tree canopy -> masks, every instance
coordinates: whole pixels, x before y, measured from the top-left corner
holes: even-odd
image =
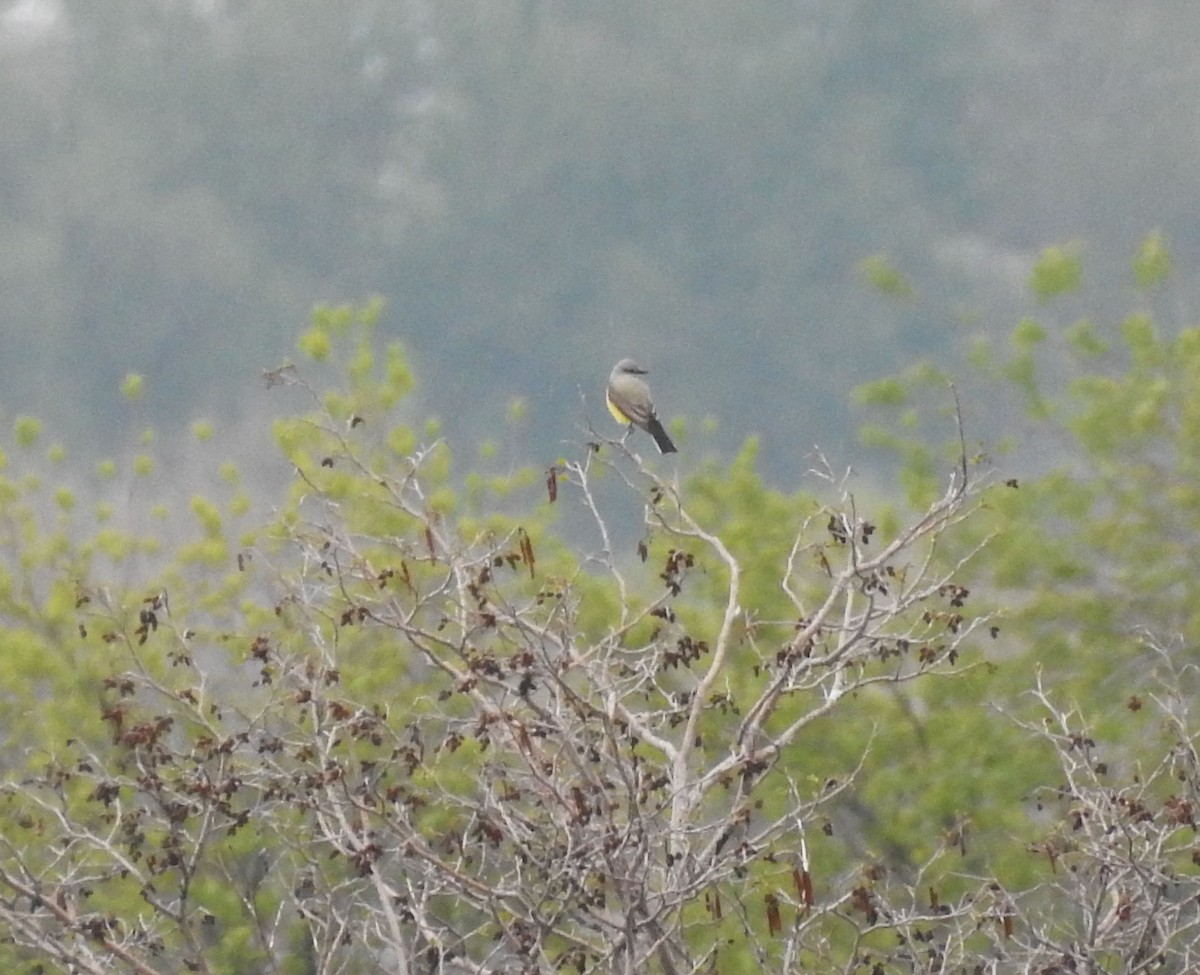
[[[927,366],[861,390],[879,417],[864,438],[896,453],[896,484],[885,491],[818,452],[803,485],[790,494],[763,483],[754,441],[729,462],[694,460],[702,434],[680,435],[680,458],[644,460],[647,442],[587,428],[541,469],[516,469],[493,447],[471,460],[411,410],[415,377],[403,347],[378,335],[379,306],[321,308],[296,344],[300,358],[263,374],[271,395],[288,398],[273,433],[289,480],[268,503],[219,457],[220,429],[198,424],[192,452],[212,457],[219,477],[189,498],[153,497],[156,447],[151,438],[127,461],[101,463],[89,485],[30,415],[14,421],[5,447],[3,577],[5,775],[0,786],[0,953],[11,972],[561,972],[1186,970],[1196,962],[1197,889],[1194,610],[1188,563],[1197,339],[1187,328],[1168,335],[1150,308],[1172,272],[1163,240],[1148,237],[1134,261],[1139,307],[1111,328],[1055,312],[1076,299],[1078,257],[1051,249],[1034,274],[1047,314],[1019,322],[1005,350],[978,350],[978,372],[955,381]],[[981,450],[967,424],[972,394],[999,381],[1052,450],[1041,471],[1022,472],[1002,442]],[[1072,383],[1045,387],[1039,371],[1047,360],[1076,370]],[[127,376],[122,391],[134,399],[152,379]]]

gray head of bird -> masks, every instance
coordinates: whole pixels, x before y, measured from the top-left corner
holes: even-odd
[[[642,375],[647,374],[648,370],[641,366],[633,358],[625,358],[618,362],[614,369],[614,373],[621,374],[625,374]]]

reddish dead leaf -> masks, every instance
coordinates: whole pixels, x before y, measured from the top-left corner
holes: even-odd
[[[547,472],[546,484],[548,495],[548,499],[550,503],[555,503],[557,499],[558,489],[557,481],[558,473],[557,466],[551,466]]]
[[[1194,807],[1190,801],[1172,795],[1164,803],[1163,808],[1169,822],[1177,826],[1190,826],[1195,828]]]
[[[811,875],[808,871],[797,868],[792,871],[798,899],[806,909],[812,907],[815,901]]]
[[[863,886],[859,886],[852,891],[851,902],[854,908],[865,915],[868,924],[875,924],[878,919],[878,912],[874,905],[872,894],[869,889]]]
[[[766,907],[768,928],[769,932],[772,936],[779,934],[782,929],[782,922],[780,912],[780,907],[778,897],[773,893],[767,893],[764,898]]]

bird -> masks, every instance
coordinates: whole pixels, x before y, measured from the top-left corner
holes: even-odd
[[[625,358],[618,362],[610,374],[606,389],[606,401],[609,411],[619,423],[636,426],[649,434],[662,454],[678,452],[676,447],[658,419],[648,385],[642,378],[648,371],[631,358]]]

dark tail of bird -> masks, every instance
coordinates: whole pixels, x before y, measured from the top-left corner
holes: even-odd
[[[652,437],[661,453],[664,454],[677,452],[677,449],[660,422],[657,418],[652,416],[647,423],[645,429]]]

